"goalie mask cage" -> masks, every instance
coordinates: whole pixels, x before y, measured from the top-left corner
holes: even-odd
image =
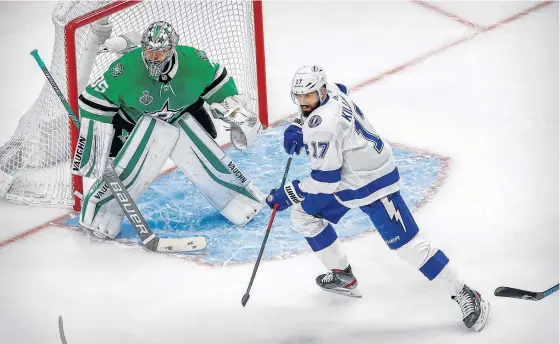
[[[102,74],[119,55],[110,53],[97,53],[101,43],[90,31],[90,24],[96,21],[109,22],[112,26],[111,37],[134,31],[141,34],[148,25],[159,20],[168,21],[180,35],[179,44],[189,45],[206,52],[209,58],[225,66],[235,81],[240,93],[251,96],[251,110],[257,112],[263,125],[268,126],[266,97],[262,5],[260,1],[228,1],[117,1],[113,2],[83,1],[59,2],[53,14],[53,21],[55,25],[55,40],[50,71],[74,111],[78,115],[78,97],[86,84]],[[50,85],[46,82],[39,96],[29,110],[23,115],[13,136],[0,149],[0,196],[17,203],[63,206],[72,206],[77,211],[81,210],[79,198],[83,193],[81,177],[71,175],[70,166],[78,135],[77,131]]]

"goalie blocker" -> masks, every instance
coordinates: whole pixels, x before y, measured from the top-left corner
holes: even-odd
[[[133,199],[137,199],[155,179],[168,157],[182,170],[210,203],[235,225],[242,226],[252,219],[263,207],[264,194],[256,188],[191,115],[183,117],[172,125],[158,119],[144,116],[140,119],[113,163],[115,172]],[[79,224],[98,235],[114,239],[119,233],[124,214],[103,179],[99,178],[84,198]],[[89,149],[107,150],[93,145],[82,151],[81,165]],[[88,133],[79,133],[84,136]],[[90,156],[95,154],[90,152]]]

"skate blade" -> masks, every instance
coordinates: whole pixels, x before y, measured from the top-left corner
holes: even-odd
[[[473,326],[474,330],[478,332],[482,330],[485,326],[488,319],[491,307],[490,303],[486,301],[482,300],[481,303],[481,313],[479,318],[475,323]]]
[[[331,293],[350,297],[357,298],[362,298],[362,294],[361,293],[357,288],[351,289],[328,289],[320,287],[323,290]]]

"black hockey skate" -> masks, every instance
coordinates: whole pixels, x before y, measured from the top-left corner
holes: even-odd
[[[481,295],[475,290],[470,289],[466,284],[464,286],[460,293],[451,299],[456,301],[460,307],[463,314],[463,322],[467,328],[474,328],[475,331],[481,331],[484,327],[487,321],[490,310],[490,303],[482,299]]]
[[[361,298],[363,296],[357,288],[358,283],[356,279],[353,274],[350,266],[343,270],[334,269],[326,274],[322,274],[317,277],[316,280],[317,285],[322,289],[329,292],[357,298]]]

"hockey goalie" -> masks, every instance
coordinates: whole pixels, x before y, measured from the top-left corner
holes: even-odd
[[[235,225],[242,226],[252,219],[262,208],[264,196],[241,172],[235,164],[214,141],[217,134],[212,118],[223,120],[231,127],[231,139],[237,149],[244,150],[255,141],[261,128],[257,115],[247,108],[248,98],[239,94],[235,82],[224,66],[210,60],[204,52],[193,47],[178,44],[179,36],[170,23],[159,21],[150,25],[143,33],[139,48],[130,37],[121,37],[123,55],[112,63],[104,73],[86,87],[79,97],[80,129],[77,147],[72,163],[72,173],[97,180],[83,197],[79,225],[98,237],[113,239],[119,234],[124,214],[101,177],[107,165],[111,164],[132,198],[137,199],[156,178],[168,157],[179,167],[212,205],[226,218]],[[104,49],[116,50],[111,40],[107,40]],[[104,31],[104,25],[96,24],[97,31]]]

